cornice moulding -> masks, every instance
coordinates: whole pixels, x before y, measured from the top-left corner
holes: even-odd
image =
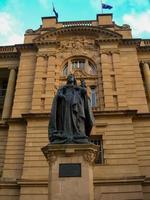
[[[148,113],[137,113],[137,110],[118,110],[114,111],[116,110],[107,111],[93,110],[94,115],[95,117],[98,116],[118,116],[122,115],[127,116],[133,116],[133,118],[150,118],[150,112]],[[50,116],[50,112],[42,112],[44,113],[36,112],[37,113],[32,112],[30,113],[26,113],[22,114],[22,117],[14,118],[5,119],[5,123],[21,122],[25,122],[27,120],[25,119],[41,118],[49,118]]]
[[[44,46],[48,46],[46,45],[50,46],[54,46],[59,47],[60,46],[60,42],[58,41],[37,41],[39,42],[35,41],[35,45],[36,43],[37,47]]]
[[[150,112],[146,113],[138,113],[133,117],[136,118],[150,118]]]
[[[115,111],[111,110],[109,111],[94,111],[94,115],[97,116],[118,116],[122,115],[129,116],[135,116],[137,114],[137,110],[113,110]]]
[[[12,46],[0,46],[0,53],[8,53],[13,52],[13,53],[17,52],[15,45],[10,45]]]
[[[38,118],[49,118],[50,117],[50,113],[49,112],[41,113],[40,113],[36,112],[38,113],[26,113],[22,114],[22,117],[25,119]]]
[[[19,59],[20,55],[18,52],[13,52],[1,53],[0,51],[0,58],[3,59],[7,59],[5,58],[9,59],[13,59],[15,58]]]
[[[37,186],[41,186],[39,185],[44,186],[48,186],[48,180],[43,180],[39,179],[35,180],[23,179],[20,180],[19,181],[18,179],[17,184],[25,187],[25,186],[29,187],[30,186],[35,186],[33,187]]]
[[[142,47],[138,47],[137,50],[139,52],[150,52],[150,46],[140,46]]]
[[[145,180],[145,176],[134,176],[136,177],[132,176],[134,177],[122,177],[118,178],[106,179],[94,179],[94,185],[102,185],[100,184],[104,185],[117,184],[117,185],[120,184],[131,184],[136,183],[141,184],[141,183],[143,184],[144,183],[146,179]]]
[[[119,45],[125,46],[123,45],[129,46],[133,45],[134,46],[140,46],[141,40],[142,39],[122,39],[119,41]]]
[[[17,50],[19,51],[26,50],[33,50],[37,51],[38,48],[37,48],[36,44],[32,43],[27,43],[29,44],[21,44],[15,45]]]

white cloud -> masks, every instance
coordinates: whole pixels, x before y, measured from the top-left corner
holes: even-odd
[[[12,31],[11,30],[13,27],[13,21],[11,19],[10,15],[8,13],[4,12],[0,13],[0,25],[1,23],[0,30],[0,34],[5,36],[5,35],[9,34],[7,33]]]
[[[10,14],[6,12],[0,12],[0,45],[10,45],[14,44],[23,43],[23,33],[21,32],[21,28],[20,24],[22,24]]]
[[[8,44],[18,44],[23,43],[23,38],[24,40],[23,35],[20,35],[15,33],[10,36],[12,37],[8,37]]]
[[[100,0],[90,0],[90,2],[93,8],[95,9],[99,9],[100,7]]]
[[[41,5],[46,9],[49,9],[50,5],[50,4],[49,0],[38,0]]]
[[[131,26],[133,33],[134,36],[136,37],[140,37],[145,33],[149,33],[150,36],[150,10],[148,10],[145,12],[139,13],[141,14],[135,13],[127,14],[123,16],[123,20],[125,24],[129,24]]]

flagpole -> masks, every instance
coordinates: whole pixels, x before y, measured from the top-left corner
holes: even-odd
[[[103,11],[102,0],[101,1],[101,12],[103,15]]]
[[[53,8],[54,6],[52,1],[52,9],[51,13],[52,11],[52,17],[53,15]]]

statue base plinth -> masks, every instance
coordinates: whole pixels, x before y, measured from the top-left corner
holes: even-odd
[[[93,166],[96,155],[98,150],[98,146],[91,144],[50,144],[42,148],[42,150],[49,164],[49,169],[48,192],[48,200],[84,200],[94,200],[93,183]]]

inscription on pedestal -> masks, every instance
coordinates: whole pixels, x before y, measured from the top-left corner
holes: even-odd
[[[59,177],[81,177],[81,164],[79,163],[63,163],[59,164]]]

